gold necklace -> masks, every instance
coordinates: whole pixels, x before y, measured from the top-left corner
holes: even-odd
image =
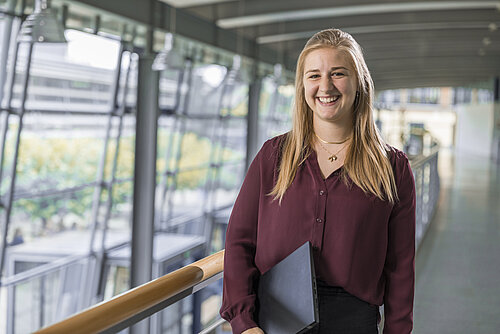
[[[328,158],[332,163],[338,159],[338,157],[337,155],[348,145],[344,145],[340,150],[335,153],[331,153],[326,147],[325,148],[321,142],[318,142],[322,149],[323,148],[330,156]]]
[[[346,141],[350,139],[350,137],[348,137],[341,141],[337,142],[330,142],[326,141],[321,138],[314,132],[314,134],[322,143],[327,144],[342,144],[346,142]]]

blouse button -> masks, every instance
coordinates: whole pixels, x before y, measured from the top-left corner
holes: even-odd
[[[318,223],[322,223],[322,219],[321,218],[317,218],[316,221]]]
[[[320,190],[319,195],[324,195],[324,191],[322,190]]]

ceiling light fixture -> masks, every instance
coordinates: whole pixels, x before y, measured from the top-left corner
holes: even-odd
[[[240,55],[237,54],[233,56],[232,64],[231,68],[228,73],[227,76],[228,83],[239,82],[249,82],[249,80],[248,76],[244,70],[242,68],[242,59]]]
[[[488,46],[491,44],[491,39],[488,37],[484,37],[482,41],[483,45]]]
[[[50,7],[49,0],[36,0],[34,12],[26,18],[22,25],[17,39],[19,42],[40,43],[65,43],[67,42],[64,35],[64,28],[62,22],[58,19],[56,14]]]
[[[224,2],[236,1],[238,0],[161,0],[161,1],[177,8],[183,8],[196,6],[213,5]]]
[[[184,59],[174,47],[174,37],[172,33],[166,33],[165,38],[165,42],[164,49],[158,53],[154,60],[152,67],[153,71],[162,71],[168,69],[183,69],[185,65]]]

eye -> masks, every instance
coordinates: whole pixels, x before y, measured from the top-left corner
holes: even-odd
[[[320,77],[319,74],[312,74],[307,78],[311,79],[315,79]]]
[[[333,72],[332,75],[334,77],[341,77],[345,76],[345,74],[341,72]]]

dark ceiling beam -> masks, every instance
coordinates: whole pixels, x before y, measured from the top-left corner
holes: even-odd
[[[375,39],[361,38],[361,36],[355,37],[362,47],[365,57],[369,59],[391,58],[396,59],[400,57],[407,58],[412,56],[427,57],[451,56],[470,57],[479,56],[481,48],[487,55],[500,54],[500,34],[489,36],[487,41],[490,45],[485,45],[483,41],[485,35],[479,34],[474,36],[460,33],[452,35],[448,37],[442,37],[437,33],[426,38],[411,38],[403,35],[392,38],[383,38]],[[301,50],[307,41],[305,39],[300,41],[286,42],[280,48],[287,50],[290,57],[296,59]]]
[[[496,76],[492,73],[489,75],[485,75],[470,73],[469,74],[457,75],[448,74],[430,75],[423,75],[417,74],[413,75],[409,74],[405,75],[402,74],[398,75],[388,74],[378,75],[374,75],[373,79],[376,90],[388,89],[389,84],[393,88],[397,88],[410,87],[418,84],[430,87],[438,86],[438,82],[446,81],[452,83],[450,86],[470,85],[479,82],[491,81]]]
[[[381,42],[394,40],[395,39],[408,39],[410,38],[423,41],[428,40],[446,39],[450,38],[458,41],[461,37],[463,43],[468,39],[475,39],[480,40],[485,36],[495,37],[496,36],[500,38],[500,31],[491,32],[486,29],[482,30],[478,29],[443,29],[441,30],[428,30],[418,31],[388,32],[381,34],[373,34],[369,33],[357,34],[356,35],[360,41],[365,40],[374,40],[372,41],[380,40]]]
[[[437,66],[446,65],[446,59],[457,59],[460,64],[473,64],[467,59],[478,59],[478,61],[472,63],[476,66],[480,66],[485,58],[486,57],[495,57],[497,61],[489,64],[495,67],[500,66],[498,59],[499,49],[486,49],[483,57],[479,54],[477,50],[472,50],[469,52],[459,52],[460,50],[451,48],[449,51],[445,50],[436,50],[431,53],[428,51],[421,51],[408,49],[403,51],[396,51],[391,53],[383,52],[370,52],[365,49],[365,59],[368,65],[382,63],[388,63],[394,66],[401,63],[403,67],[412,64],[427,64],[430,66]],[[298,59],[298,53],[289,53],[289,58]]]
[[[80,3],[114,14],[118,15],[137,22],[143,24],[150,24],[150,13],[152,9],[153,1],[135,0],[128,0],[124,1],[118,0],[109,0],[105,1],[93,0],[75,0],[72,2]]]
[[[391,14],[381,14],[365,16],[358,16],[340,17],[333,19],[325,19],[305,20],[297,22],[286,23],[272,23],[258,26],[258,36],[264,36],[276,34],[277,32],[288,33],[307,31],[316,31],[331,27],[343,29],[355,26],[369,26],[385,24],[386,25],[430,23],[445,23],[468,22],[483,22],[488,23],[500,21],[500,13],[495,10],[472,10],[468,11],[460,11],[403,13],[397,15]]]
[[[418,79],[412,78],[405,78],[397,80],[386,79],[384,80],[375,80],[375,89],[379,91],[391,89],[412,88],[425,87],[452,87],[469,86],[479,82],[484,82],[488,78],[478,77],[470,77],[465,79],[461,78],[452,78],[441,77],[437,78],[422,78]]]
[[[390,78],[390,79],[382,77],[378,77],[374,78],[374,82],[375,86],[383,84],[385,86],[392,81],[398,83],[398,86],[401,86],[401,84],[406,82],[409,84],[413,84],[421,82],[429,82],[429,80],[436,81],[451,81],[464,83],[468,81],[470,83],[484,81],[484,76],[470,76],[466,78],[462,76],[446,76],[442,75],[440,76],[423,76],[419,77],[411,76],[400,76],[397,78]]]
[[[478,51],[476,50],[464,52],[463,50],[450,48],[452,49],[437,50],[433,50],[432,53],[430,51],[412,50],[411,49],[405,50],[400,50],[391,54],[391,59],[397,61],[417,57],[425,59],[430,59],[438,57],[453,57],[460,53],[460,57],[481,57]],[[365,58],[368,63],[372,63],[381,60],[387,59],[387,53],[384,57],[384,53],[366,52],[365,50]],[[492,52],[488,50],[487,53],[485,50],[485,56]],[[496,50],[495,54],[498,54],[500,51]]]
[[[442,68],[453,68],[459,70],[466,67],[473,68],[496,68],[500,66],[500,62],[498,61],[498,57],[493,55],[494,56],[474,57],[463,57],[459,56],[451,57],[433,57],[423,58],[419,57],[411,58],[405,58],[401,59],[397,58],[393,59],[393,58],[380,59],[369,63],[372,68],[377,68],[379,67],[388,69],[393,68],[406,68],[409,66],[416,66],[435,68],[437,69]]]
[[[374,80],[388,78],[396,80],[409,78],[413,79],[428,78],[435,78],[446,77],[467,79],[471,77],[485,77],[489,78],[500,72],[500,68],[492,69],[485,68],[476,70],[472,69],[460,71],[455,70],[451,69],[444,69],[440,71],[426,70],[424,69],[413,68],[405,70],[397,70],[393,69],[389,71],[371,71]]]
[[[418,2],[377,3],[367,4],[362,4],[347,6],[329,6],[322,8],[312,8],[304,3],[304,8],[299,10],[291,10],[284,8],[281,10],[272,12],[263,8],[261,13],[250,15],[239,15],[234,17],[218,19],[216,22],[219,27],[230,29],[271,23],[318,19],[321,18],[333,18],[349,16],[365,16],[383,13],[401,13],[408,12],[412,13],[419,12],[428,12],[458,10],[466,10],[486,9],[497,10],[498,6],[498,1],[435,1],[426,3]],[[286,6],[286,1],[282,3]]]
[[[353,36],[359,44],[363,47],[386,45],[390,45],[418,43],[418,45],[434,45],[438,44],[459,45],[470,45],[471,43],[484,44],[483,40],[487,37],[491,45],[495,44],[494,42],[500,41],[500,33],[496,34],[470,33],[470,31],[450,31],[446,33],[441,31],[435,31],[425,35],[399,34],[397,35],[381,34],[377,36],[365,35],[355,35]],[[303,41],[298,41],[297,45],[302,45]],[[287,45],[293,45],[292,42],[288,42]]]
[[[347,7],[357,5],[371,5],[375,2],[372,0],[335,0],[333,3],[332,0],[316,0],[312,1],[296,0],[288,0],[284,1],[274,0],[252,0],[250,1],[246,0],[244,6],[243,15],[256,15],[269,12],[298,11],[306,9],[317,8]],[[235,13],[239,13],[239,6],[236,2],[217,3],[217,9],[220,18],[227,18],[234,17]],[[206,8],[208,6],[198,6],[190,8],[191,10],[199,15],[207,15]],[[428,3],[435,2],[435,0],[421,0],[417,2],[420,3],[424,6]],[[452,2],[470,2],[470,0],[456,0]],[[402,0],[398,2],[416,2],[414,1]]]
[[[365,52],[365,60],[369,66],[373,64],[377,64],[379,62],[384,62],[388,59],[392,61],[392,64],[396,64],[400,62],[404,62],[406,66],[409,63],[416,64],[417,62],[438,65],[432,60],[435,59],[444,58],[449,59],[454,57],[460,59],[467,59],[476,57],[480,59],[484,57],[493,56],[498,58],[497,54],[500,52],[497,48],[496,51],[486,50],[484,56],[480,56],[477,51],[473,51],[466,53],[463,52],[459,55],[457,55],[458,51],[455,49],[450,49],[449,52],[445,50],[443,51],[438,50],[438,52],[431,54],[428,52],[423,52],[408,50],[405,52],[394,52],[388,57],[387,53],[375,53]],[[289,58],[298,59],[298,54],[289,54]],[[495,67],[500,66],[500,62],[497,62],[498,66],[495,63]],[[464,64],[468,61],[464,60],[462,61]]]
[[[304,9],[305,5],[304,0],[287,0],[284,6],[283,1],[255,0],[250,1],[245,1],[245,7],[243,13],[245,15],[261,14],[264,11],[277,12],[281,11],[298,10]],[[234,13],[238,13],[239,8],[237,3],[221,3],[216,6],[221,18],[235,17]],[[315,0],[307,2],[308,8],[319,7],[325,7],[332,6],[332,0]],[[353,1],[349,0],[335,0],[335,6],[346,6],[351,5]],[[206,6],[198,6],[191,9],[201,14],[206,13]],[[370,3],[370,0],[362,0],[360,1],[356,1],[356,3]]]
[[[397,48],[389,55],[383,50],[373,50],[365,48],[364,52],[365,58],[368,62],[372,62],[387,59],[388,56],[392,59],[397,61],[401,59],[415,58],[416,57],[427,59],[439,57],[463,57],[478,57],[492,55],[498,55],[500,51],[499,47],[487,49],[467,48],[467,46],[463,46],[459,47],[455,46],[445,47],[447,46],[436,46],[438,45],[424,49],[422,48],[417,49],[409,47],[405,48]]]
[[[366,34],[377,34],[378,37],[382,33],[399,33],[408,34],[438,32],[440,31],[452,33],[459,30],[466,31],[474,30],[483,34],[491,32],[490,27],[496,27],[500,26],[500,21],[495,22],[445,22],[423,23],[397,24],[383,24],[345,27],[341,29],[354,36],[358,36]],[[256,38],[257,44],[266,44],[286,41],[290,41],[307,39],[319,30],[302,31],[283,33],[279,33],[271,35],[260,36]]]
[[[492,41],[500,41],[500,31],[496,31],[492,33],[486,30],[466,29],[454,29],[450,30],[440,30],[413,32],[391,32],[375,34],[368,33],[358,34],[352,34],[356,40],[363,48],[369,45],[377,45],[381,46],[386,45],[391,45],[401,43],[417,43],[420,45],[428,45],[445,43],[452,44],[469,44],[475,41],[481,43],[486,36]],[[292,40],[284,42],[287,47],[293,49],[301,49],[307,40],[307,38]]]

